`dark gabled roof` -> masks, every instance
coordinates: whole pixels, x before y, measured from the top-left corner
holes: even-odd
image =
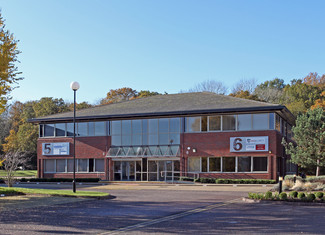
[[[160,95],[137,99],[111,104],[93,107],[94,108],[83,109],[76,112],[76,116],[78,120],[101,119],[121,118],[140,117],[151,117],[156,116],[179,115],[203,114],[216,113],[238,112],[263,111],[280,111],[286,109],[285,106],[232,97],[208,92],[198,92],[196,93],[184,93],[176,94]],[[33,119],[28,121],[37,123],[40,122],[67,121],[73,119],[73,112],[66,112]]]

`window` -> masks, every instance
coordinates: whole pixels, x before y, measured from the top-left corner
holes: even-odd
[[[238,172],[251,172],[251,157],[238,157]]]
[[[221,116],[210,116],[209,119],[209,131],[220,131],[221,129]]]
[[[112,121],[111,124],[112,125],[111,132],[112,135],[121,135],[121,121]]]
[[[223,160],[223,167],[222,171],[225,172],[235,172],[236,160],[236,158],[234,157],[224,157],[222,158]]]
[[[66,159],[57,159],[56,162],[56,172],[66,172]]]
[[[222,126],[224,131],[231,130],[236,130],[236,116],[234,115],[226,115],[222,116]]]
[[[169,131],[169,120],[166,118],[157,119],[159,120],[159,133],[168,133]]]
[[[88,125],[88,135],[90,136],[94,136],[95,134],[95,128],[94,130],[95,126],[95,123],[93,122],[89,122]]]
[[[169,132],[175,133],[179,133],[180,131],[180,118],[170,118],[169,121]]]
[[[39,137],[43,137],[43,131],[44,125],[40,124],[39,127]]]
[[[191,172],[199,172],[201,171],[200,166],[200,158],[199,158],[192,157],[188,158],[188,171]]]
[[[73,136],[74,134],[74,127],[73,123],[68,123],[66,124],[67,126],[67,136]],[[76,123],[76,127],[77,129],[77,125]]]
[[[88,172],[94,172],[94,159],[89,159]]]
[[[208,121],[207,117],[206,116],[202,116],[204,117],[201,117],[201,130],[202,132],[206,132],[207,131]]]
[[[274,130],[275,128],[275,114],[273,113],[269,113],[269,129]]]
[[[88,123],[84,122],[80,123],[78,123],[77,128],[78,126],[77,130],[78,128],[77,132],[77,136],[88,136]]]
[[[65,131],[66,127],[66,124],[64,123],[58,123],[55,125],[55,129],[56,131],[55,136],[64,136],[66,135]]]
[[[89,159],[78,159],[77,171],[80,172],[87,172],[88,160]]]
[[[276,114],[275,125],[275,129],[279,131],[280,133],[281,131],[281,117],[280,116]]]
[[[268,164],[267,157],[253,157],[253,171],[267,171],[267,166]]]
[[[269,115],[267,114],[253,114],[253,129],[256,130],[265,130],[269,129]]]
[[[221,171],[221,158],[219,157],[209,157],[209,172],[217,172]]]
[[[238,115],[237,120],[237,130],[251,130],[252,128],[252,115],[250,114],[241,114],[243,115]]]
[[[45,124],[44,127],[44,136],[47,137],[53,137],[54,135],[54,124]]]
[[[67,172],[73,172],[74,162],[74,160],[72,159],[67,159]],[[77,165],[77,161],[76,159],[76,163]]]
[[[131,120],[123,120],[122,123],[122,135],[131,135]]]
[[[149,119],[148,122],[149,127],[149,131],[147,131],[151,134],[157,134],[158,132],[158,119]]]
[[[55,172],[55,160],[53,159],[48,159],[44,160],[44,172]]]
[[[200,132],[201,130],[201,126],[200,128],[201,122],[201,117],[187,117],[186,120],[187,120],[186,127],[186,132]]]
[[[95,128],[94,126],[95,132],[95,134],[93,135],[98,136],[105,136],[107,135],[106,130],[106,122],[94,122]]]
[[[208,166],[207,168],[208,164],[208,158],[206,157],[202,157],[201,160],[201,169],[202,167],[201,171],[204,172],[208,172]]]
[[[95,159],[95,172],[104,172],[104,159]]]

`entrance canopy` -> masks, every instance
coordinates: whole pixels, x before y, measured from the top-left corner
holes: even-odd
[[[108,152],[107,157],[173,157],[180,156],[180,146],[178,145],[161,145],[159,146],[142,146],[134,147],[136,146],[111,147]]]

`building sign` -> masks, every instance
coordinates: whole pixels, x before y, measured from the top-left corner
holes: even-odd
[[[69,143],[65,142],[61,143],[42,143],[42,155],[68,155],[70,154],[69,149]]]
[[[230,152],[259,152],[268,151],[268,136],[259,136],[257,137],[231,137],[230,140]]]

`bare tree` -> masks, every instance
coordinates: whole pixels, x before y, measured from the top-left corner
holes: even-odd
[[[19,152],[9,152],[7,153],[1,157],[2,162],[3,160],[3,165],[6,172],[5,181],[8,186],[8,187],[12,187],[15,180],[14,175],[17,170],[21,168],[19,167],[27,167],[28,163],[29,163],[30,159],[25,153]]]
[[[236,83],[232,89],[232,93],[235,94],[236,94],[242,91],[247,91],[251,94],[253,93],[256,87],[257,80],[253,78],[251,79],[242,79],[238,82]]]
[[[207,80],[198,84],[194,87],[188,90],[188,92],[212,92],[218,94],[226,94],[228,89],[226,86],[224,86],[222,82],[220,82],[213,80]]]

